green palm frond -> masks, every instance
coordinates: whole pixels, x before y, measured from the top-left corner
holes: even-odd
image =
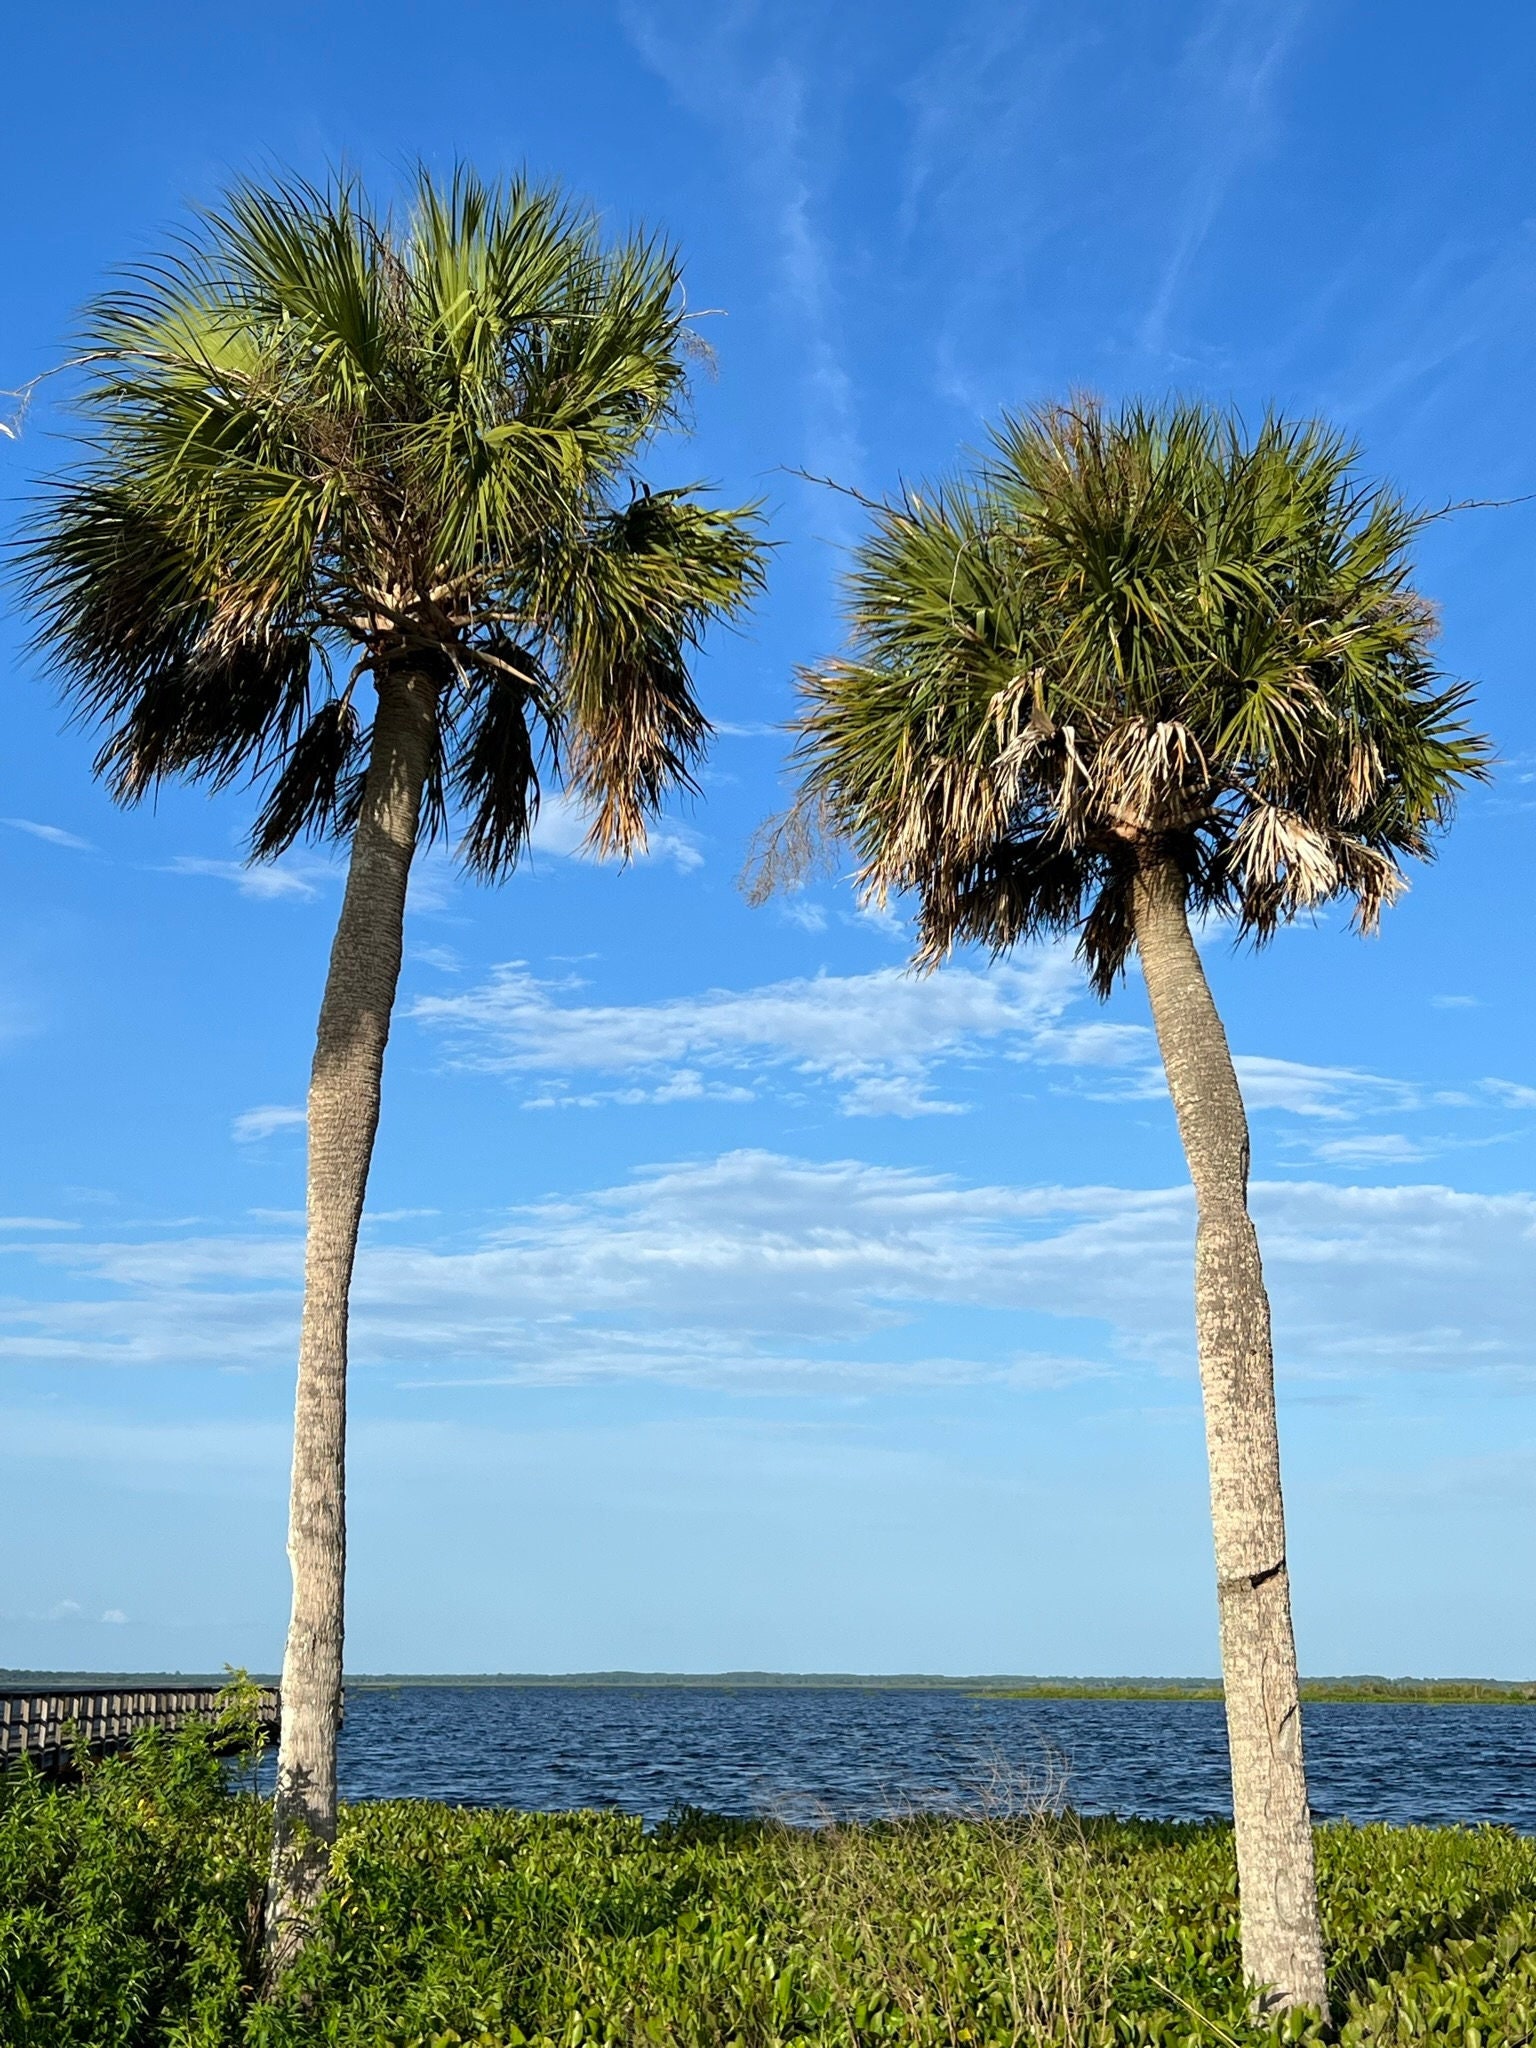
[[[369,728],[353,703],[357,678],[408,666],[435,679],[441,757],[426,794],[429,831],[452,799],[466,812],[465,862],[487,876],[515,863],[537,810],[539,775],[569,769],[601,845],[628,852],[643,842],[646,818],[689,778],[707,730],[692,691],[690,660],[709,621],[738,612],[762,583],[755,508],[715,509],[695,490],[648,495],[634,467],[649,440],[682,418],[688,339],[676,255],[643,234],[613,243],[557,190],[515,180],[497,187],[462,169],[443,185],[420,173],[403,216],[380,214],[356,180],[238,187],[165,257],[102,299],[89,314],[90,379],[82,395],[84,459],[38,506],[16,564],[45,649],[59,665],[79,715],[106,728],[99,765],[120,798],[137,799],[165,775],[259,778],[265,793],[252,850],[270,858],[300,835],[348,832]]]
[[[1467,690],[1445,684],[1433,664],[1434,614],[1411,584],[1410,548],[1424,520],[1359,477],[1353,447],[1323,425],[1269,418],[1253,436],[1208,406],[1126,407],[1115,414],[1087,399],[1004,420],[973,474],[877,508],[846,583],[851,649],[805,674],[797,754],[805,776],[798,808],[854,847],[866,889],[916,892],[922,956],[931,962],[964,939],[1001,949],[1033,934],[1075,932],[1099,990],[1106,992],[1128,957],[1133,878],[1149,859],[1176,863],[1197,907],[1230,916],[1256,940],[1325,901],[1347,898],[1367,930],[1402,887],[1401,860],[1426,857],[1463,784],[1486,773],[1488,746],[1466,726]]]
[[[277,854],[305,834],[321,835],[337,829],[338,821],[350,814],[363,757],[362,736],[358,717],[348,698],[331,696],[319,707],[284,753],[281,769],[273,779],[252,836],[257,856]]]
[[[710,619],[733,608],[761,579],[760,556],[740,516],[703,505],[690,489],[638,493],[627,506],[593,521],[580,542],[551,563],[551,583],[568,711],[566,741],[572,785],[592,811],[591,842],[599,851],[627,854],[644,844],[646,822],[671,788],[689,788],[709,730],[688,683],[688,662]]]
[[[541,761],[551,771],[558,769],[558,736],[561,724],[555,691],[537,658],[508,639],[500,639],[492,651],[497,665],[484,676],[465,743],[457,750],[454,791],[468,819],[460,849],[467,868],[490,881],[512,866],[533,829],[541,797]]]

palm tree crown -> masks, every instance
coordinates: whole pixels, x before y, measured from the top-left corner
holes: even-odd
[[[1406,549],[1422,518],[1355,479],[1352,449],[1323,428],[1271,419],[1251,438],[1209,408],[1192,404],[1109,413],[1086,401],[1005,421],[976,477],[878,508],[850,580],[853,653],[807,674],[799,753],[807,774],[799,813],[856,847],[867,887],[916,890],[922,954],[931,962],[965,938],[1000,950],[1031,935],[1075,930],[1096,986],[1105,994],[1129,956],[1135,875],[1153,859],[1176,866],[1196,907],[1228,914],[1255,938],[1330,898],[1348,897],[1367,930],[1402,887],[1400,856],[1425,855],[1462,779],[1482,773],[1486,750],[1459,723],[1464,691],[1442,685],[1430,658],[1434,614],[1410,586]]]
[[[525,182],[492,189],[462,170],[443,191],[421,174],[405,221],[379,215],[352,182],[237,189],[173,258],[97,304],[90,320],[86,463],[44,501],[22,555],[43,644],[62,664],[82,713],[108,726],[97,769],[130,802],[172,773],[224,782],[253,771],[265,786],[252,852],[271,858],[304,833],[347,835],[356,819],[370,734],[354,693],[360,675],[424,671],[439,688],[423,812],[430,831],[461,806],[465,862],[489,877],[516,862],[537,811],[541,770],[563,774],[604,852],[642,846],[647,815],[688,775],[708,730],[691,690],[685,658],[707,618],[739,608],[761,579],[752,512],[709,508],[692,490],[647,491],[631,467],[644,442],[679,415],[689,338],[673,253],[643,238],[604,248],[594,222]]]

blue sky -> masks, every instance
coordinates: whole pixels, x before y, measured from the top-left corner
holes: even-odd
[[[677,238],[714,353],[690,439],[657,450],[652,472],[766,497],[778,546],[769,594],[745,628],[710,645],[698,681],[719,734],[704,788],[627,873],[581,860],[578,822],[551,805],[526,872],[488,893],[428,857],[416,885],[354,1321],[350,1666],[361,1669],[785,1668],[1116,1673],[1213,1670],[1213,1598],[1189,1300],[1191,1205],[1137,983],[1097,1005],[1066,954],[905,977],[905,931],[832,882],[753,911],[734,884],[751,828],[778,805],[794,666],[837,646],[836,576],[857,517],[797,469],[877,492],[951,464],[999,410],[1084,387],[1326,413],[1416,502],[1516,499],[1536,489],[1536,141],[1528,119],[1536,18],[1527,7],[1348,0],[964,0],[942,5],[406,4],[33,10],[9,32],[0,385],[19,386],[66,353],[73,313],[113,264],[147,252],[234,173],[348,162],[385,186],[411,158],[562,177],[618,224],[643,219]],[[271,1667],[286,1619],[285,1505],[309,1045],[339,884],[327,855],[241,870],[249,798],[173,790],[139,814],[113,811],[11,616],[0,620],[12,719],[0,769],[0,1084],[4,1098],[0,1450],[7,1507],[0,1664],[73,1668]],[[1311,1671],[1531,1673],[1536,1073],[1529,1030],[1536,772],[1528,651],[1536,504],[1453,516],[1423,541],[1421,581],[1443,611],[1446,669],[1473,678],[1502,765],[1373,944],[1329,917],[1255,957],[1212,933],[1206,954],[1253,1107],[1257,1209],[1274,1292],[1299,1641]],[[0,451],[7,506],[63,452],[53,383]]]

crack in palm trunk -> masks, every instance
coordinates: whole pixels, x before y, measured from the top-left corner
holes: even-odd
[[[280,1745],[265,1929],[267,1978],[274,1982],[303,1949],[327,1875],[336,1832],[336,1748],[341,1706],[345,1562],[345,1434],[349,1294],[380,1103],[382,1067],[401,961],[406,890],[416,842],[435,711],[435,685],[421,673],[381,673],[371,753],[320,1013],[308,1101],[308,1172],[305,1286],[296,1393],[289,1537],[293,1600],[282,1676]]]
[[[1255,1231],[1247,1208],[1250,1134],[1228,1043],[1189,929],[1184,878],[1170,863],[1144,866],[1135,885],[1134,925],[1157,1036],[1197,1199],[1196,1322],[1209,1463],[1223,1674],[1232,1779],[1244,1973],[1262,2011],[1327,2005],[1325,1968],[1318,1912],[1313,1839],[1302,1752],[1299,1684],[1287,1569],[1269,1304]]]

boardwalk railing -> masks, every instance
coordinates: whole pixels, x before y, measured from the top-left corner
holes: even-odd
[[[44,1771],[68,1770],[82,1743],[94,1756],[126,1748],[141,1731],[153,1727],[174,1731],[193,1721],[216,1721],[228,1700],[218,1687],[153,1688],[133,1689],[93,1688],[63,1691],[17,1691],[0,1693],[0,1768],[16,1762],[25,1754]],[[276,1687],[259,1687],[256,1722],[263,1735],[275,1735],[279,1722],[279,1696]]]

